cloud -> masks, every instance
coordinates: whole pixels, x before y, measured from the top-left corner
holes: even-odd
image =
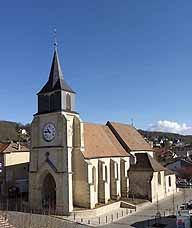
[[[147,129],[150,131],[157,131],[168,132],[181,134],[185,135],[189,135],[192,134],[192,126],[190,126],[185,123],[180,123],[173,121],[164,120],[160,120],[155,123],[156,124],[151,124],[149,128]]]

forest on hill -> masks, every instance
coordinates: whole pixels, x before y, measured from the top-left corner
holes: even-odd
[[[0,142],[8,142],[13,141],[17,142],[18,141],[22,141],[24,142],[30,139],[31,125],[29,124],[25,124],[25,125],[20,123],[8,121],[0,121]],[[162,132],[158,132],[146,131],[139,129],[139,132],[145,137],[149,140],[153,141],[158,138],[166,138],[173,141],[175,140],[179,140],[186,144],[192,144],[192,135],[186,135],[186,136],[178,134],[172,133]],[[27,133],[26,136],[24,133],[24,136],[21,132],[22,129],[25,129]]]

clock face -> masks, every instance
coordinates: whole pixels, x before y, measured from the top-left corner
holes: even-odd
[[[43,137],[46,141],[50,142],[51,141],[55,138],[56,134],[56,130],[54,124],[50,123],[48,123],[44,126],[43,131]]]

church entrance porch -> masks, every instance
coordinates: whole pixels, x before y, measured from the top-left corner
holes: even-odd
[[[56,184],[54,179],[52,175],[51,174],[47,174],[44,179],[42,189],[42,207],[44,210],[55,211],[56,207]]]

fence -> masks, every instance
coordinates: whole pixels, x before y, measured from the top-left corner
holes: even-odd
[[[101,216],[94,217],[79,216],[79,213],[73,213],[69,216],[63,216],[60,210],[56,210],[50,206],[46,208],[30,210],[29,206],[26,201],[22,198],[13,199],[7,198],[0,198],[0,216],[4,218],[8,218],[8,221],[16,227],[23,228],[56,228],[69,227],[73,228],[77,227],[81,227],[80,223],[88,226],[96,226],[100,225],[109,224],[127,216],[129,216],[129,219],[136,217],[140,217],[144,220],[155,219],[155,220],[175,215],[176,208],[174,204],[169,206],[171,207],[166,209],[166,208],[159,210],[160,208],[153,209],[148,211],[145,208],[146,214],[142,215],[135,214],[135,209],[121,208],[117,210],[110,213],[105,214]],[[160,215],[157,216],[157,212],[160,212]]]
[[[130,212],[129,209],[125,209],[121,211],[120,212],[108,214],[107,216],[100,216],[94,219],[95,220],[91,219],[80,218],[74,217],[71,221],[64,219],[66,218],[50,215],[43,215],[30,213],[14,212],[6,211],[0,211],[0,217],[2,216],[6,219],[16,228],[66,228],[64,227],[71,228],[78,228],[82,227],[81,223],[87,226],[95,226],[109,224],[128,215],[129,215],[127,221],[135,216],[141,218],[139,219],[145,221],[145,224],[148,224],[148,226],[156,221],[161,222],[161,218],[162,220],[168,216],[173,215],[172,211],[168,210],[163,212],[160,217],[155,214],[155,211],[151,211],[145,215],[137,215],[133,213],[135,212]],[[9,226],[5,227],[9,228]],[[10,226],[10,228],[12,228],[12,226]]]

